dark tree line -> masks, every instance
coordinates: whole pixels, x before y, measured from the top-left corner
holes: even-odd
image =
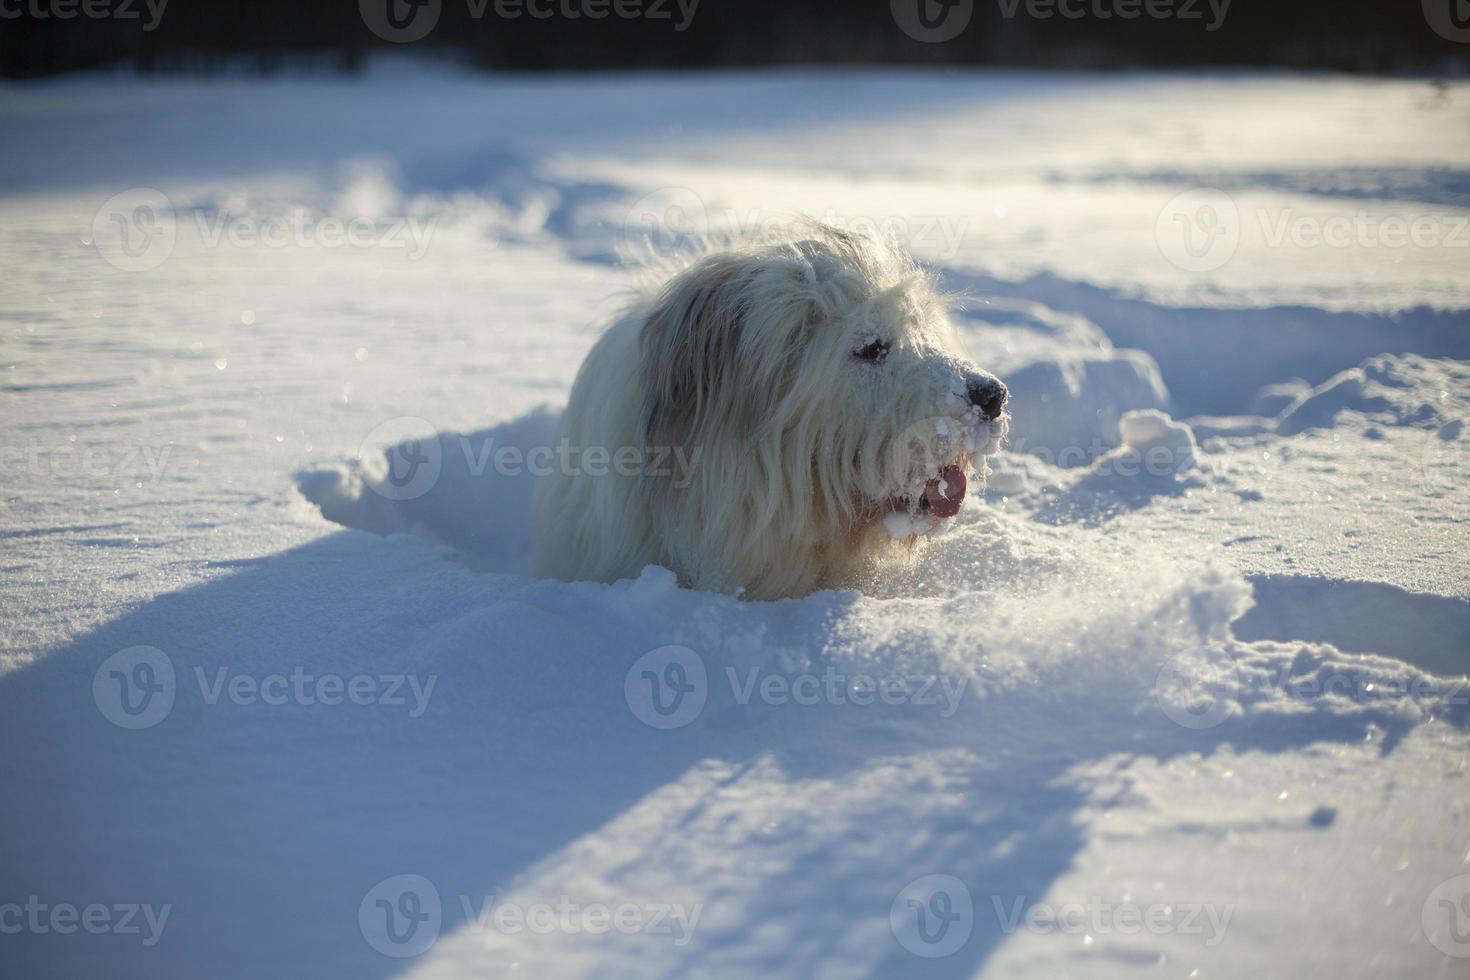
[[[689,0],[619,0],[508,0],[555,12],[547,18],[498,16],[494,0],[361,0],[370,10],[392,8],[399,23],[438,6],[438,22],[426,38],[408,45],[389,45],[368,28],[358,0],[169,0],[156,17],[157,0],[0,0],[0,75],[25,77],[127,61],[144,70],[206,72],[243,65],[267,72],[301,60],[351,70],[373,49],[395,47],[452,52],[480,66],[512,70],[707,67],[801,63],[887,63],[1088,67],[1201,65],[1286,66],[1368,72],[1419,71],[1461,73],[1470,61],[1470,46],[1429,26],[1435,3],[1445,5],[1445,17],[1458,18],[1465,0],[1359,0],[1232,0],[1222,19],[1209,0],[971,0],[966,28],[943,43],[918,40],[900,28],[889,0],[701,0],[682,31]],[[898,5],[923,3],[926,22],[964,14],[963,0],[894,0]],[[1130,3],[1175,11],[1168,16],[1100,17]],[[1030,16],[1031,5],[1062,2],[1082,17]],[[601,20],[560,12],[606,10]]]

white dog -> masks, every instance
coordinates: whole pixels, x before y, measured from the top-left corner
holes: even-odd
[[[763,599],[802,595],[820,588],[858,584],[884,557],[910,552],[916,540],[959,512],[967,488],[966,469],[997,449],[1006,432],[1006,386],[965,358],[945,307],[926,277],[907,258],[883,242],[816,224],[791,241],[744,244],[705,254],[619,318],[592,349],[576,377],[558,441],[620,463],[592,473],[590,465],[540,478],[535,503],[539,575],[570,580],[610,581],[635,576],[650,563],[673,569],[682,585]]]

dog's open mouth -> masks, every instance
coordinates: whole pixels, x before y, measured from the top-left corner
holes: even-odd
[[[928,481],[919,501],[918,508],[921,513],[928,513],[940,519],[952,518],[958,513],[965,498],[967,487],[967,480],[963,471],[959,466],[949,465],[942,469],[939,477]]]
[[[968,482],[960,461],[941,467],[939,475],[927,481],[922,492],[917,496],[901,496],[891,500],[882,519],[883,525],[894,538],[904,539],[933,532],[946,520],[954,517],[959,513],[968,489]]]
[[[977,419],[982,424],[966,430],[963,420],[946,420],[937,427],[938,434],[949,441],[947,448],[956,453],[949,462],[928,471],[935,474],[924,481],[922,489],[894,496],[877,510],[882,524],[895,539],[904,540],[933,533],[959,514],[970,486],[965,469],[975,465],[975,474],[982,482],[987,472],[986,458],[998,451],[1008,431],[1008,415],[991,420]]]

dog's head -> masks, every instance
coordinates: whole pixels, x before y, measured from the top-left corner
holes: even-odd
[[[808,225],[787,241],[743,245],[710,253],[670,279],[649,308],[641,338],[645,434],[651,444],[692,446],[703,451],[702,476],[727,495],[737,491],[757,527],[798,536],[802,524],[859,533],[883,526],[898,539],[932,529],[959,511],[972,469],[997,449],[1006,431],[1006,386],[969,360],[930,280],[896,249],[867,237],[822,225]]]

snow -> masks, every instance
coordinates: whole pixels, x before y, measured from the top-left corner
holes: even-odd
[[[1198,448],[1192,430],[1188,425],[1174,421],[1166,413],[1150,409],[1125,413],[1118,424],[1122,445],[1116,450],[1141,463],[1146,476],[1176,475],[1196,465]]]
[[[387,63],[360,79],[180,80],[87,76],[0,86],[0,419],[5,587],[0,594],[0,943],[8,976],[413,977],[550,976],[1461,977],[1470,951],[1454,906],[1470,891],[1469,531],[1470,277],[1453,225],[1469,216],[1470,86],[1315,75],[773,72],[525,78]],[[869,589],[763,604],[681,590],[663,568],[611,586],[530,579],[530,451],[548,445],[574,371],[635,274],[616,260],[651,213],[658,244],[796,211],[890,227],[963,298],[958,326],[973,356],[1011,387],[1011,434],[950,528]],[[1202,201],[1239,215],[1232,255],[1218,267],[1157,230]],[[129,252],[111,215],[151,203],[158,237]],[[1389,245],[1384,223],[1400,218],[1440,237]],[[1310,242],[1347,219],[1345,244]]]

